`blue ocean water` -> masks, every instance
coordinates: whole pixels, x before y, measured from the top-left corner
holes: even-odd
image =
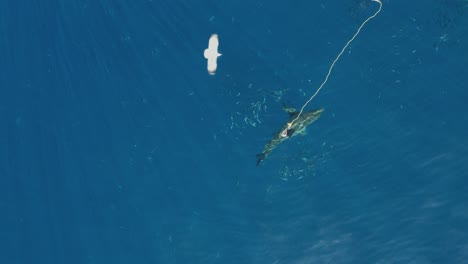
[[[0,263],[293,263],[468,263],[468,118],[466,114],[468,71],[468,2],[463,0],[398,1],[384,0],[381,13],[367,24],[336,65],[330,79],[307,109],[325,107],[324,115],[308,128],[308,135],[296,137],[282,144],[257,168],[255,155],[288,118],[281,108],[284,103],[299,107],[312,95],[323,80],[332,61],[362,22],[377,10],[378,4],[369,0],[331,1],[136,0],[4,1],[0,2]],[[203,52],[212,33],[220,34],[218,70],[215,76],[207,75]]]

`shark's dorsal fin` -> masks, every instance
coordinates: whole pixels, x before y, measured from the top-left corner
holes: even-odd
[[[293,134],[297,131],[294,129],[288,129],[287,132],[287,136],[289,137],[293,136]]]
[[[296,109],[285,104],[283,106],[283,110],[289,114],[290,116],[291,117],[298,114],[298,111]]]

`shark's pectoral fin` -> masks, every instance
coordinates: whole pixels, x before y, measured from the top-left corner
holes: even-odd
[[[320,109],[314,111],[313,113],[316,115],[320,116],[321,114],[324,110],[324,108],[320,108]]]
[[[290,112],[289,114],[290,118],[292,118],[298,116],[299,112]]]
[[[305,128],[298,133],[302,136],[303,136],[307,135],[307,132],[306,128]]]
[[[289,114],[291,118],[293,116],[294,116],[298,114],[298,111],[296,109],[285,104],[283,104],[283,110]]]

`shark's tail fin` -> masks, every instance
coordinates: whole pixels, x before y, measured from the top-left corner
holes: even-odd
[[[259,165],[266,157],[265,153],[260,153],[262,154],[257,154],[256,157],[257,157],[257,161],[256,166],[260,166]]]

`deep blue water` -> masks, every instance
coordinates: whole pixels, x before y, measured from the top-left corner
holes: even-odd
[[[284,102],[299,108],[321,84],[332,61],[362,22],[378,8],[377,3],[365,0],[331,1],[137,0],[94,0],[48,1],[0,0],[0,263],[113,263],[278,263],[468,263],[468,118],[466,107],[468,100],[468,3],[463,0],[402,1],[384,0],[382,12],[367,24],[336,65],[328,83],[307,109],[325,107],[324,115],[308,129],[308,134],[283,143],[257,168],[255,156],[288,117],[281,109]],[[212,33],[219,33],[221,54],[216,76],[208,76],[203,52]]]

